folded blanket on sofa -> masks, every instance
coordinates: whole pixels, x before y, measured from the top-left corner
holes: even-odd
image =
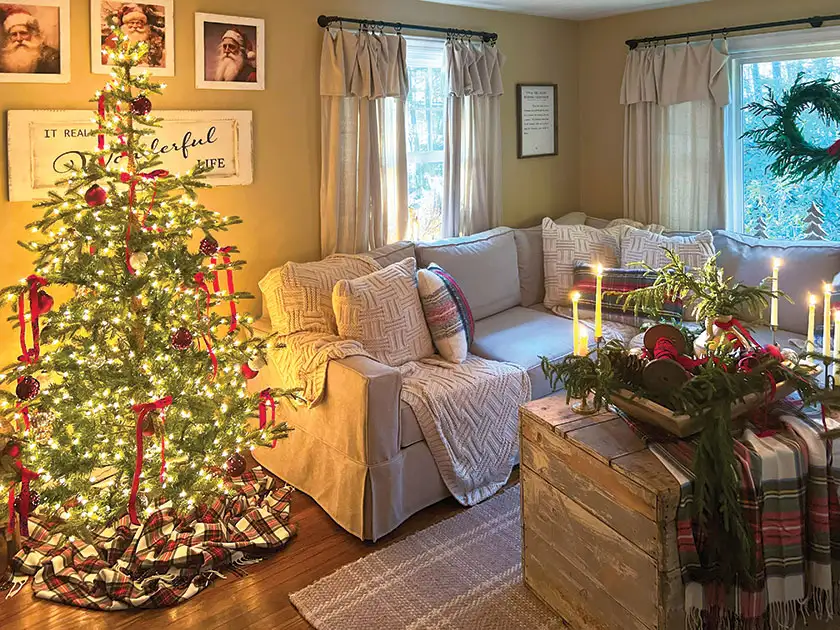
[[[412,408],[443,479],[453,496],[464,505],[473,505],[492,495],[506,483],[514,466],[518,461],[518,407],[531,399],[531,385],[527,373],[518,366],[469,355],[464,363],[456,364],[433,358],[407,363],[400,368],[403,378],[401,397]]]
[[[518,456],[518,406],[531,399],[530,380],[522,367],[471,356],[462,364],[449,363],[436,356],[407,363],[399,368],[403,380],[401,398],[412,408],[444,481],[455,498],[465,505],[472,505],[492,495],[507,481]],[[298,388],[309,407],[314,407],[323,399],[328,361],[359,355],[370,356],[358,342],[323,333],[293,333],[281,339],[287,346],[269,354],[278,372],[286,377],[283,387]]]

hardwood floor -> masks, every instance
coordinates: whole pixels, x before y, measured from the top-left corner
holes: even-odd
[[[302,493],[297,493],[293,499],[292,516],[299,528],[298,536],[280,553],[260,563],[246,567],[248,575],[242,578],[226,571],[227,580],[218,579],[207,589],[183,605],[167,609],[115,612],[108,613],[89,611],[35,599],[28,584],[15,598],[5,600],[0,592],[0,628],[4,630],[46,630],[76,628],[87,630],[121,630],[129,628],[160,628],[177,627],[181,630],[199,629],[242,628],[285,630],[299,630],[311,628],[289,603],[288,594],[306,586],[339,568],[391,543],[456,514],[464,509],[452,498],[434,505],[415,515],[394,532],[375,544],[360,541],[337,526],[314,501]],[[518,482],[518,468],[510,480],[509,485]]]

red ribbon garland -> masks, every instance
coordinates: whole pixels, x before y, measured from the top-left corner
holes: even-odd
[[[105,141],[105,137],[101,130],[103,130],[102,121],[105,115],[105,94],[103,93],[99,95],[98,104],[98,111],[99,119],[97,144],[99,151],[104,151]],[[105,167],[105,160],[104,155],[100,155],[99,160],[100,166]]]
[[[20,292],[18,300],[18,318],[20,329],[20,344],[23,355],[18,359],[27,364],[31,365],[37,362],[40,356],[40,330],[39,319],[40,315],[49,312],[52,306],[52,298],[45,294],[43,308],[39,301],[41,297],[39,293],[41,288],[49,284],[45,278],[35,275],[31,275],[27,278],[28,290]],[[28,350],[26,338],[25,297],[28,293],[32,334],[33,348]]]
[[[169,172],[162,169],[157,169],[148,173],[140,173],[134,176],[126,172],[121,173],[120,178],[122,182],[129,184],[129,214],[126,231],[125,240],[125,261],[126,267],[130,275],[136,275],[136,271],[130,263],[131,252],[129,244],[131,233],[131,217],[134,211],[137,183],[142,179],[153,182],[153,195],[148,209],[140,220],[141,227],[145,227],[145,221],[152,208],[156,196],[157,178],[169,176]]]
[[[835,157],[840,156],[840,140],[838,140],[830,147],[829,147],[827,151],[830,156]]]
[[[237,325],[237,311],[235,301],[231,299],[229,300],[231,315],[231,319],[229,329],[229,333],[235,332]],[[232,295],[235,291],[234,287],[233,270],[229,267],[227,270],[227,289],[228,295]],[[232,248],[229,246],[227,247],[219,248],[218,252],[222,254],[222,260],[224,265],[228,265],[232,262],[229,254]],[[218,270],[213,269],[213,288],[216,293],[220,292],[220,287]],[[211,264],[215,267],[219,258],[214,254],[211,258]]]
[[[143,424],[149,413],[155,410],[161,410],[161,422],[164,422],[163,410],[174,402],[170,395],[156,401],[135,405],[132,409],[137,414],[136,429],[136,461],[129,502],[129,513],[132,524],[139,525],[136,508],[136,502],[143,465],[144,448],[143,443]],[[161,458],[160,481],[164,483],[165,463],[165,438],[162,434],[161,443]]]
[[[218,372],[218,360],[216,355],[214,351],[208,336],[202,333],[202,338],[204,342],[211,360],[213,372],[210,378],[214,381],[217,376]]]
[[[267,409],[271,408],[271,424],[274,425],[276,413],[276,404],[269,387],[259,393],[260,400],[259,411],[259,426],[261,430],[265,429],[267,422]],[[272,443],[272,448],[276,447],[277,440],[275,439]]]
[[[30,497],[30,490],[29,486],[31,481],[39,477],[39,474],[27,468],[18,460],[11,464],[19,471],[21,478],[20,509],[20,534],[25,537],[28,536],[28,524]],[[15,522],[15,513],[14,509],[15,497],[15,486],[13,483],[10,489],[8,501],[9,515],[9,521],[7,530],[10,535],[14,532]]]

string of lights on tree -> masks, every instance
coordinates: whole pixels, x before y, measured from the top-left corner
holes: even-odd
[[[117,29],[109,55],[114,65],[110,80],[94,98],[99,135],[96,146],[62,183],[65,189],[37,205],[44,215],[27,226],[32,239],[20,244],[35,256],[35,273],[0,293],[15,311],[11,319],[20,330],[21,356],[0,375],[0,440],[0,497],[9,497],[0,506],[0,523],[8,516],[10,530],[19,517],[22,535],[33,509],[58,532],[83,534],[128,512],[134,524],[155,505],[169,500],[180,513],[199,510],[214,496],[228,491],[230,480],[245,471],[244,452],[260,445],[270,446],[288,434],[287,425],[273,420],[278,399],[295,399],[292,391],[249,393],[248,382],[262,369],[273,339],[254,337],[251,317],[237,312],[237,303],[253,296],[234,288],[234,273],[245,265],[234,246],[221,247],[216,236],[242,220],[207,209],[196,197],[209,170],[200,164],[179,175],[168,173],[144,140],[159,126],[151,98],[164,89],[137,67],[146,54],[146,44],[133,44]],[[56,286],[73,288],[73,294],[60,304],[47,291]]]

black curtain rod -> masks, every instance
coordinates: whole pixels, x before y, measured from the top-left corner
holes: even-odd
[[[636,49],[640,44],[662,42],[669,40],[686,39],[698,37],[730,34],[736,32],[743,32],[793,26],[800,26],[809,25],[814,28],[819,28],[826,22],[840,20],[840,15],[820,16],[782,21],[738,26],[668,35],[627,40],[626,45],[632,50]]]
[[[354,24],[373,29],[393,28],[398,33],[404,30],[421,31],[438,33],[457,36],[479,37],[487,43],[495,43],[499,34],[491,32],[418,25],[384,21],[321,15],[317,20],[318,25],[324,28],[336,23],[343,23]]]

